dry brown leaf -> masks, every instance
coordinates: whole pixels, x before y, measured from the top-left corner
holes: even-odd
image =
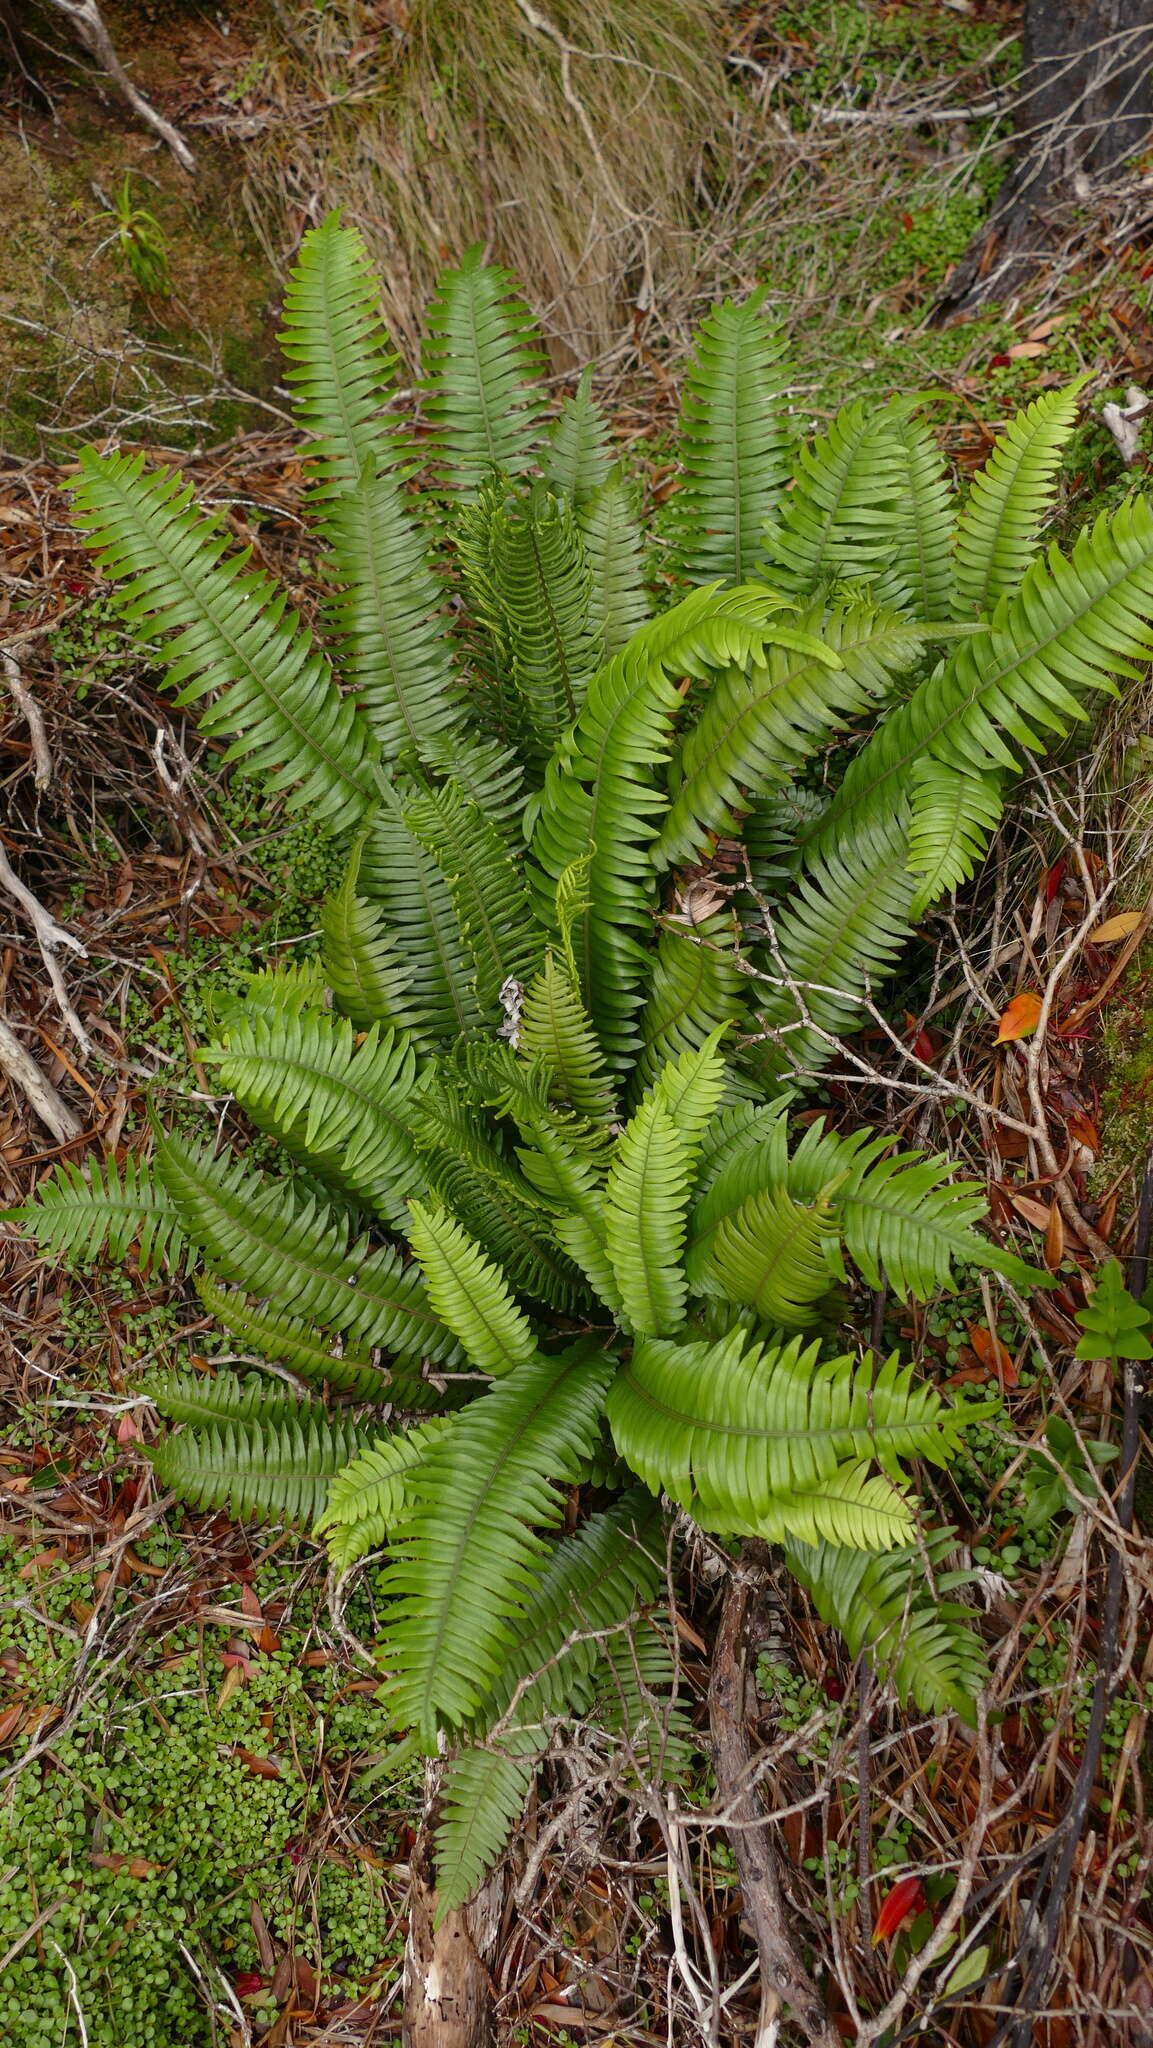
[[[1137,909],[1119,913],[1106,920],[1089,934],[1089,941],[1096,944],[1109,944],[1129,936],[1139,927],[1144,913]]]

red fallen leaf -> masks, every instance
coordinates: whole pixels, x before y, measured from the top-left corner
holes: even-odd
[[[96,1867],[117,1874],[126,1873],[134,1879],[142,1879],[157,1873],[161,1866],[142,1857],[92,1851],[88,1859]]]
[[[888,1893],[881,1906],[873,1929],[872,1942],[874,1947],[895,1933],[909,1915],[920,1909],[925,1901],[921,1877],[911,1876],[899,1881]]]
[[[1069,1136],[1098,1154],[1101,1148],[1100,1134],[1094,1120],[1083,1112],[1073,1112],[1066,1119],[1066,1126]]]
[[[254,1619],[263,1622],[263,1613],[259,1599],[250,1585],[244,1584],[241,1591],[241,1606],[244,1613]]]
[[[18,1731],[23,1719],[24,1709],[20,1703],[8,1708],[0,1717],[0,1745],[6,1744]]]
[[[129,1412],[125,1412],[119,1419],[115,1433],[117,1444],[126,1445],[138,1440],[141,1433],[133,1415]]]
[[[235,1746],[232,1751],[233,1756],[244,1764],[253,1774],[265,1779],[279,1779],[281,1775],[279,1766],[268,1757],[263,1757],[240,1746]]]
[[[251,1996],[265,1989],[263,1976],[256,1972],[246,1972],[238,1976],[234,1981],[234,1988],[238,1996],[242,1998]]]
[[[994,1043],[998,1045],[1030,1036],[1035,1032],[1041,1015],[1042,998],[1035,990],[1024,990],[1014,997],[1000,1017],[999,1026]]]
[[[996,1375],[1006,1387],[1015,1387],[1017,1383],[1017,1374],[1012,1356],[1003,1342],[984,1325],[966,1325],[972,1349],[990,1373]]]
[[[1066,859],[1062,855],[1054,864],[1045,871],[1043,890],[1044,903],[1047,907],[1053,900],[1064,878],[1066,870]]]
[[[221,1661],[227,1669],[240,1669],[249,1679],[255,1675],[255,1667],[251,1659],[244,1655],[224,1650],[221,1654]]]
[[[908,232],[912,231],[915,225],[913,216],[907,212],[902,212],[900,217],[903,228]]]
[[[914,1056],[927,1062],[934,1060],[938,1048],[932,1036],[927,1030],[918,1027],[917,1019],[911,1012],[905,1012],[906,1041]]]
[[[1010,365],[1011,359],[1007,353],[996,353],[989,359],[988,368],[993,369],[1001,367],[1006,367]]]

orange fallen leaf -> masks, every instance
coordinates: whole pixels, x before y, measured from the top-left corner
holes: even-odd
[[[1061,1209],[1055,1199],[1051,1206],[1044,1247],[1044,1261],[1048,1270],[1055,1273],[1059,1270],[1065,1255],[1066,1244],[1064,1224]]]
[[[1030,1036],[1035,1032],[1041,1015],[1042,999],[1036,991],[1024,990],[1014,997],[1000,1017],[998,1030],[994,1043],[998,1045]]]
[[[1100,1152],[1101,1147],[1100,1134],[1094,1121],[1083,1112],[1073,1112],[1066,1118],[1066,1127],[1069,1136],[1096,1153]]]
[[[1048,1229],[1050,1212],[1048,1206],[1032,1197],[1011,1192],[1009,1198],[1015,1211],[1035,1227],[1044,1231]]]
[[[1116,914],[1099,925],[1088,935],[1090,942],[1097,944],[1108,944],[1129,936],[1137,929],[1142,920],[1143,912],[1136,909]]]
[[[261,1756],[237,1744],[232,1751],[232,1755],[241,1762],[255,1775],[264,1779],[274,1780],[281,1777],[279,1766],[270,1758]]]
[[[1017,1386],[1017,1375],[1012,1355],[1000,1338],[985,1325],[966,1325],[972,1349],[991,1374],[995,1374],[1005,1387]]]
[[[872,1945],[876,1946],[895,1932],[909,1915],[920,1908],[924,1897],[921,1877],[912,1876],[900,1880],[888,1893],[879,1910],[872,1935]]]
[[[24,1708],[20,1703],[8,1708],[0,1717],[0,1745],[6,1744],[18,1732],[24,1717]]]

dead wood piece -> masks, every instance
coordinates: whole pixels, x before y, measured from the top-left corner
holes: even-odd
[[[437,1898],[432,1848],[438,1809],[439,1766],[431,1766],[423,1820],[410,1859],[410,1905],[405,1965],[404,2048],[495,2048],[497,2036],[489,1967],[499,1928],[504,1887],[500,1877],[490,1878],[464,1907],[448,1912],[437,1925]]]
[[[48,975],[63,1019],[78,1044],[86,1054],[92,1051],[91,1041],[70,1001],[56,955],[58,949],[68,949],[87,959],[87,950],[82,942],[58,923],[14,872],[0,843],[0,885],[22,907],[33,927],[43,962]]]
[[[0,1018],[0,1068],[27,1099],[36,1113],[59,1143],[75,1139],[82,1130],[81,1122],[40,1069],[7,1023]]]
[[[31,692],[24,681],[18,663],[10,653],[2,652],[0,658],[9,691],[28,725],[37,792],[47,788],[52,779],[53,763],[46,736],[42,714]]]
[[[66,19],[77,38],[105,73],[116,89],[141,120],[163,139],[183,168],[190,173],[195,170],[195,158],[177,129],[161,115],[131,81],[117,53],[95,0],[48,0],[48,4]]]
[[[821,1995],[803,1963],[789,1928],[789,1911],[783,1893],[777,1854],[754,1780],[754,1760],[748,1731],[746,1638],[754,1600],[763,1583],[763,1574],[750,1559],[733,1569],[713,1654],[709,1696],[710,1725],[719,1806],[730,1828],[745,1913],[756,1942],[761,1968],[761,2006],[756,2048],[776,2040],[779,2013],[787,2007],[812,2048],[842,2048],[841,2038],[828,2016]]]

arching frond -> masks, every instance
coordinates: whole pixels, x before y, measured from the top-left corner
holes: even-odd
[[[531,1595],[540,1581],[548,1551],[541,1529],[556,1525],[563,1502],[558,1482],[575,1476],[578,1460],[590,1454],[615,1363],[584,1345],[520,1366],[452,1420],[450,1428],[412,1471],[406,1507],[392,1528],[390,1561],[382,1579],[386,1622],[382,1649],[388,1710],[398,1726],[415,1728],[430,1747],[442,1725],[459,1726],[477,1713],[521,1628]]]
[[[115,580],[114,601],[124,618],[147,640],[176,633],[164,646],[168,686],[178,690],[178,704],[200,703],[210,691],[214,700],[198,712],[202,732],[232,736],[226,759],[243,759],[249,772],[258,773],[293,806],[307,805],[336,830],[356,823],[371,801],[375,742],[355,704],[342,696],[326,660],[303,623],[290,615],[285,596],[265,575],[247,568],[247,556],[230,554],[228,536],[193,508],[193,488],[168,469],[145,475],[143,456],[99,455],[89,449],[81,454],[81,479],[74,500],[76,522],[104,571]]]
[[[917,880],[917,890],[910,908],[910,918],[918,919],[927,907],[971,877],[985,853],[990,837],[999,822],[1003,806],[1004,771],[966,774],[930,756],[921,756],[911,769],[912,803],[909,830],[909,865]]]
[[[445,273],[428,311],[424,363],[426,410],[435,430],[435,446],[452,489],[471,494],[493,468],[513,476],[527,468],[538,439],[543,400],[535,377],[542,358],[530,344],[531,316],[513,292],[507,272],[484,264],[479,244],[468,251],[458,268]]]
[[[753,1195],[735,1214],[724,1218],[716,1228],[710,1262],[701,1275],[701,1285],[738,1303],[754,1308],[763,1321],[789,1329],[800,1329],[815,1322],[817,1309],[841,1273],[836,1215],[827,1196],[807,1205],[792,1199],[784,1186]]]
[[[785,1346],[764,1346],[737,1329],[715,1344],[640,1340],[609,1394],[608,1415],[617,1449],[653,1490],[663,1489],[709,1527],[780,1539],[785,1531],[820,1530],[820,1538],[855,1548],[884,1550],[909,1540],[912,1513],[900,1487],[901,1461],[920,1456],[944,1464],[966,1426],[930,1386],[913,1386],[912,1369],[893,1357],[874,1375],[873,1361],[844,1357],[820,1363],[818,1347],[795,1339]],[[883,1482],[868,1477],[867,1460],[877,1460],[889,1477]]]
[[[767,577],[777,586],[806,599],[836,578],[874,580],[891,567],[900,543],[907,512],[905,496],[907,454],[899,432],[913,401],[899,398],[880,408],[869,399],[857,399],[840,409],[827,431],[801,450],[793,489],[782,499],[776,522],[766,532]]]
[[[1052,504],[1062,455],[1075,429],[1084,376],[1060,389],[1040,395],[1014,417],[997,441],[985,465],[974,474],[959,523],[956,544],[956,608],[958,617],[990,615],[1001,597],[1015,593],[1036,553],[1037,535]]]
[[[852,1656],[866,1654],[879,1681],[892,1686],[904,1706],[911,1701],[928,1714],[958,1713],[969,1726],[976,1726],[976,1697],[988,1681],[988,1665],[972,1608],[944,1597],[973,1578],[973,1573],[945,1569],[956,1535],[950,1527],[928,1532],[920,1544],[873,1557],[825,1543],[814,1546],[792,1541],[785,1550],[789,1567],[810,1593],[821,1619],[841,1632]]]
[[[230,1025],[225,1043],[200,1049],[201,1061],[218,1066],[221,1079],[260,1128],[273,1134],[294,1157],[393,1224],[405,1223],[407,1198],[423,1187],[423,1176],[405,1112],[417,1080],[417,1060],[409,1040],[373,1024],[365,1035],[355,1035],[350,1021],[313,1011],[293,1019],[255,1018]]]
[[[312,1526],[325,1505],[330,1480],[361,1449],[364,1434],[353,1425],[328,1419],[323,1422],[278,1421],[190,1430],[163,1438],[146,1450],[161,1481],[199,1509],[226,1509],[234,1518]]]
[[[529,1321],[516,1304],[499,1270],[468,1234],[442,1207],[414,1203],[410,1203],[409,1243],[424,1273],[430,1302],[444,1324],[455,1334],[473,1365],[480,1371],[500,1377],[529,1362],[538,1354],[536,1338]]]
[[[408,1476],[450,1426],[450,1417],[436,1417],[411,1429],[378,1438],[339,1471],[330,1482],[326,1504],[317,1521],[315,1533],[324,1537],[331,1561],[338,1573],[348,1572],[358,1560],[386,1541],[389,1531],[404,1509]]]
[[[104,1255],[114,1262],[124,1262],[134,1250],[141,1270],[176,1268],[183,1257],[186,1241],[180,1218],[163,1185],[139,1159],[127,1153],[119,1165],[115,1157],[90,1155],[82,1166],[63,1158],[57,1161],[26,1202],[0,1211],[0,1221],[18,1223],[41,1245],[82,1268]]]
[[[790,373],[782,361],[783,343],[762,312],[764,287],[740,305],[727,301],[712,310],[698,329],[683,385],[679,450],[684,479],[676,510],[685,575],[698,584],[721,578],[735,585],[755,578],[765,527],[781,500],[788,477],[791,440],[784,399]]]

